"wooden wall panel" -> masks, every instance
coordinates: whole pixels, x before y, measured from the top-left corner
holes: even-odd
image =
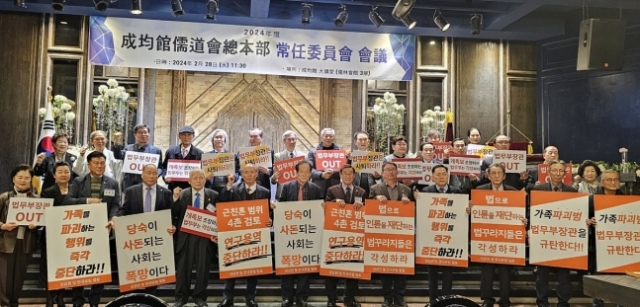
[[[508,44],[509,55],[508,56],[509,60],[507,70],[510,71],[527,71],[536,72],[536,44],[529,42],[509,41]]]
[[[525,81],[511,80],[509,83],[510,109],[509,107],[511,124],[523,133],[529,139],[535,143],[537,139],[536,103],[536,81]],[[518,133],[515,129],[511,128],[510,134],[513,141],[527,141],[520,133]],[[535,152],[541,152],[542,148],[534,148]]]
[[[484,141],[500,129],[500,111],[499,102],[500,98],[499,87],[499,78],[500,74],[499,57],[500,49],[499,42],[481,42],[470,40],[456,40],[456,80],[456,113],[455,119],[458,123],[457,127],[458,131],[457,135],[466,136],[466,131],[471,127],[478,127],[482,132]]]
[[[12,187],[10,172],[15,166],[22,163],[31,164],[34,156],[36,143],[39,137],[37,112],[38,102],[35,96],[36,91],[38,56],[40,37],[41,15],[9,12],[0,12],[0,42],[2,42],[0,61],[0,71],[6,76],[11,76],[0,83],[0,112],[3,116],[0,122],[0,134],[4,137],[0,145],[0,151],[6,154],[0,156],[0,190],[5,191]]]

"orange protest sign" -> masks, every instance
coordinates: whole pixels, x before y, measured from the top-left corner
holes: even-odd
[[[365,225],[365,272],[385,274],[391,274],[410,275],[414,274],[415,260],[414,248],[415,246],[415,203],[411,203],[405,204],[400,201],[388,201],[384,204],[377,200],[371,200],[367,199],[365,207],[366,208]]]
[[[421,221],[416,226],[416,246],[415,255],[417,264],[459,267],[468,267],[468,232],[469,228],[466,210],[468,206],[468,195],[464,194],[459,195],[434,193],[421,193],[417,200],[417,220]]]
[[[305,160],[305,156],[301,156],[288,159],[277,161],[274,164],[274,171],[280,173],[280,176],[277,183],[282,184],[296,180],[296,173],[295,168],[298,163]]]
[[[473,205],[471,212],[471,262],[516,265],[525,266],[526,230],[522,221],[525,217],[526,192],[518,191],[472,190],[471,196]]]
[[[547,164],[539,164],[538,167],[538,179],[537,183],[548,183],[552,180],[549,176],[549,169]],[[563,183],[567,185],[571,185],[573,182],[572,165],[567,163],[563,180]]]
[[[342,166],[346,164],[347,162],[346,152],[343,150],[316,150],[315,153],[315,166],[316,170],[322,171],[330,169],[336,171],[340,170]]]
[[[220,273],[220,279],[236,278],[269,274],[273,273],[270,228],[266,226],[269,219],[269,210],[268,199],[217,203],[218,232],[218,245]]]
[[[371,274],[364,271],[364,238],[365,216],[364,209],[356,211],[351,204],[341,208],[334,202],[325,203],[325,214],[320,266],[320,275],[344,278],[370,280]]]
[[[597,221],[596,234],[596,256],[598,272],[615,273],[635,272],[640,271],[640,226],[640,196],[614,195],[594,195],[594,201],[595,217]]]
[[[531,194],[530,221],[530,264],[581,270],[586,270],[588,266],[588,230],[585,221],[588,217],[589,195],[581,193],[540,191],[533,190]]]

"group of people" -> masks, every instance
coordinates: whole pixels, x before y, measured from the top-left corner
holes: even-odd
[[[593,162],[585,161],[579,171],[580,181],[576,180],[575,187],[562,184],[565,168],[556,147],[550,146],[544,149],[545,164],[549,164],[551,183],[537,183],[537,172],[533,170],[508,175],[502,165],[494,164],[490,155],[482,162],[482,176],[454,176],[449,174],[447,157],[449,152],[463,155],[467,143],[480,143],[481,135],[478,129],[469,129],[467,141],[458,138],[453,141],[443,161],[436,160],[433,142],[440,142],[440,134],[434,131],[428,133],[426,142],[419,145],[418,152],[423,161],[440,164],[432,169],[434,185],[425,186],[410,180],[398,180],[398,169],[393,160],[407,157],[407,140],[401,135],[391,141],[393,153],[385,157],[381,172],[372,174],[359,173],[348,163],[338,170],[317,170],[315,155],[316,150],[339,150],[333,129],[325,128],[320,132],[321,142],[307,153],[297,150],[298,135],[290,130],[281,135],[285,150],[277,153],[271,152],[273,161],[305,156],[295,167],[296,180],[277,186],[276,196],[271,196],[271,185],[276,184],[282,174],[272,169],[249,164],[239,167],[235,175],[222,176],[211,174],[207,176],[203,170],[197,169],[190,172],[188,182],[173,181],[165,177],[169,159],[201,160],[203,152],[192,143],[196,132],[188,125],[179,129],[180,144],[167,149],[159,164],[145,164],[141,175],[123,174],[121,181],[115,179],[114,166],[129,151],[162,155],[161,149],[149,143],[150,129],[142,124],[133,128],[136,142],[115,153],[106,148],[106,134],[101,131],[92,132],[90,138],[94,151],[80,150],[80,158],[67,152],[69,137],[61,132],[53,136],[54,152],[38,155],[33,169],[28,165],[19,165],[10,173],[15,188],[0,195],[0,306],[17,307],[29,257],[40,245],[43,261],[41,271],[46,282],[46,236],[33,225],[21,226],[6,222],[10,197],[40,197],[54,199],[54,206],[107,203],[109,223],[104,226],[110,229],[118,226],[117,217],[161,210],[171,210],[173,226],[166,230],[175,238],[176,278],[174,307],[183,307],[191,297],[198,307],[206,306],[210,264],[216,256],[217,237],[205,238],[179,231],[188,206],[215,211],[215,205],[220,202],[276,198],[269,207],[276,211],[279,202],[308,200],[334,201],[341,205],[353,205],[356,210],[364,205],[364,198],[382,201],[395,200],[407,203],[414,201],[420,192],[469,194],[472,189],[505,190],[540,190],[597,194],[616,194],[619,181],[617,172],[608,171],[602,172]],[[481,296],[484,306],[509,306],[509,266],[482,264]],[[282,307],[308,306],[310,274],[282,276]],[[389,274],[380,276],[382,281],[383,307],[405,307],[406,276]],[[440,295],[452,294],[452,268],[429,266],[429,299],[434,300]],[[548,295],[549,268],[537,267],[537,306],[549,306]],[[568,270],[558,269],[558,306],[569,306],[571,287]],[[346,279],[344,301],[345,307],[359,307],[356,297],[359,281]],[[227,153],[228,134],[222,128],[212,132],[213,153]],[[219,307],[231,307],[234,303],[235,279],[227,279]],[[336,307],[338,279],[327,277],[326,281],[327,307]],[[245,293],[245,302],[248,307],[257,307],[256,296],[257,277],[249,277]],[[353,135],[353,143],[358,150],[369,150],[369,134],[360,130]],[[87,298],[91,307],[99,305],[104,285],[93,285]],[[64,307],[62,291],[47,291],[47,306]],[[249,130],[249,146],[262,146],[263,131],[257,128]],[[492,295],[493,272],[499,269],[500,285],[500,300],[496,302]],[[83,306],[86,302],[83,287],[73,289],[73,307]],[[510,138],[501,134],[495,140],[496,149],[509,150]],[[34,176],[44,176],[41,195],[36,195],[31,183]],[[438,273],[442,274],[442,288],[438,291]],[[586,225],[593,227],[597,221],[589,218]],[[166,188],[158,184],[159,176],[167,184]],[[191,285],[194,268],[196,273],[193,291]],[[602,306],[602,301],[594,299],[594,306]],[[155,288],[147,288],[146,293],[155,293]],[[264,226],[272,226],[270,220]]]

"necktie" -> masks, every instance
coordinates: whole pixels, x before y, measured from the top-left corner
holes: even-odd
[[[249,195],[253,194],[254,190],[252,188],[248,188],[247,191],[247,192]]]
[[[560,191],[559,190],[558,187],[553,187],[553,191],[556,192]]]
[[[352,194],[351,191],[351,187],[347,187],[346,190],[345,196],[346,200],[345,198],[346,203],[350,203]]]
[[[439,189],[440,193],[445,193],[444,188],[441,188]]]
[[[289,155],[291,157],[289,158],[294,158],[294,155],[292,151]]]
[[[298,201],[302,201],[303,199],[303,187],[304,186],[300,185],[298,193]]]
[[[147,187],[147,191],[144,206],[144,212],[151,212],[152,210],[152,201],[151,188],[149,187]]]
[[[188,154],[188,150],[187,149],[183,149],[182,152],[182,157],[185,158],[186,158],[187,154]]]
[[[198,193],[200,192],[196,193],[196,198],[194,202],[194,207],[196,208],[200,208],[200,193]]]

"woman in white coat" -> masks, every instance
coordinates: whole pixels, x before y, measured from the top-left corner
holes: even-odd
[[[82,148],[79,153],[80,157],[79,159],[83,163],[77,163],[73,168],[73,172],[80,176],[90,173],[87,166],[86,155],[93,150],[102,152],[106,157],[106,166],[104,175],[119,180],[116,176],[119,171],[121,161],[115,159],[112,151],[106,148],[107,140],[105,132],[97,130],[90,134],[90,141],[91,147],[89,151],[87,148]]]

